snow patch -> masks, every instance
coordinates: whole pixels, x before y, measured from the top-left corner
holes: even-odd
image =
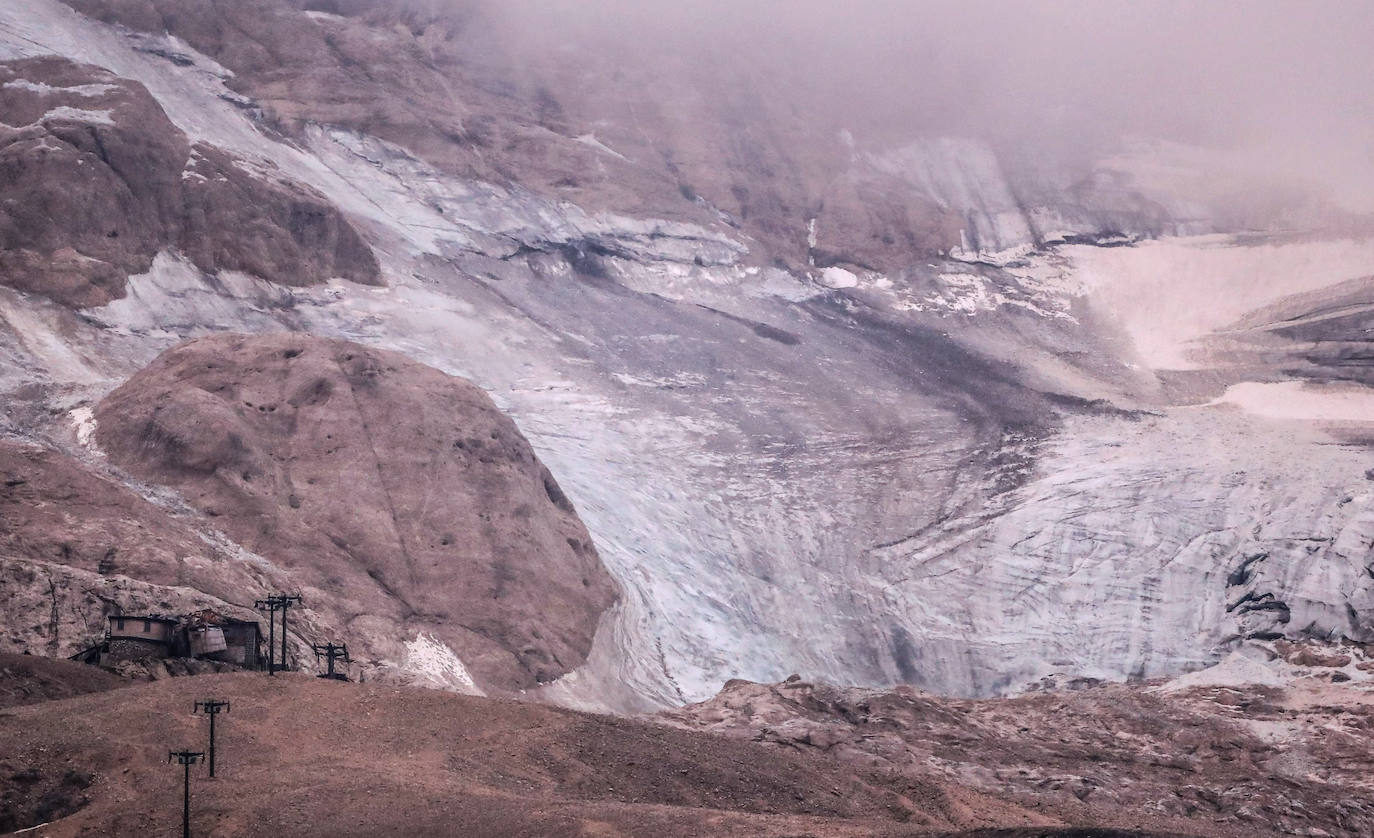
[[[921,293],[894,292],[893,309],[900,311],[916,311],[971,316],[1008,307],[1022,308],[1040,317],[1076,321],[1072,313],[1073,300],[1083,294],[1082,284],[1065,266],[1064,260],[1056,255],[1041,253],[1021,263],[992,272],[977,273],[972,270],[955,268],[938,273],[933,280],[933,290]],[[874,282],[875,287],[886,287],[883,282]]]
[[[832,289],[843,289],[856,287],[859,283],[857,275],[846,269],[836,266],[823,269],[820,280],[821,284]]]
[[[1340,422],[1374,422],[1374,390],[1358,386],[1337,384],[1323,385],[1292,381],[1274,383],[1244,382],[1230,386],[1222,396],[1208,403],[1208,406],[1234,405],[1249,413],[1276,419],[1309,420]]]
[[[939,275],[939,280],[950,293],[936,298],[945,303],[945,307],[954,312],[969,314],[996,309],[1001,304],[1000,296],[992,292],[990,283],[983,277],[974,274],[962,273],[948,273]]]
[[[22,79],[18,79],[3,83],[3,87],[8,88],[28,90],[45,96],[57,93],[72,94],[88,98],[98,97],[116,89],[117,85],[103,84],[88,84],[63,87]]]
[[[89,448],[93,446],[93,436],[96,430],[96,423],[93,410],[89,407],[81,407],[68,412],[79,444],[84,447]]]
[[[484,692],[479,688],[461,660],[450,648],[427,633],[421,632],[414,639],[405,643],[406,651],[403,669],[432,684],[467,694],[485,696]]]
[[[1191,238],[1151,241],[1128,247],[1104,248],[1080,245],[1059,248],[1089,292],[1089,300],[1100,313],[1117,321],[1133,342],[1141,363],[1152,369],[1195,369],[1203,365],[1193,355],[1198,349],[1197,340],[1233,326],[1245,316],[1289,296],[1320,289],[1368,275],[1374,262],[1374,240],[1243,242],[1228,236],[1200,236]]]
[[[601,152],[629,162],[628,158],[599,141],[593,132],[575,137],[575,141]]]
[[[109,110],[91,110],[74,108],[67,106],[60,106],[46,112],[40,121],[60,119],[69,119],[87,123],[111,126],[116,125]]]
[[[707,383],[706,377],[700,374],[683,372],[676,375],[664,377],[638,377],[623,373],[613,373],[611,378],[627,386],[633,386],[672,390],[704,387]]]

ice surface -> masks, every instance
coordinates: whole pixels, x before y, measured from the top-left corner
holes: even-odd
[[[951,254],[954,258],[1003,264],[1028,254],[1036,242],[1024,212],[1010,188],[997,157],[985,143],[973,139],[938,138],[923,141],[880,155],[867,155],[868,162],[879,171],[904,179],[946,208],[954,210],[969,219],[961,247]]]
[[[822,271],[821,283],[829,288],[838,289],[853,288],[859,284],[858,278],[852,271],[836,266],[827,268]]]
[[[90,447],[93,443],[94,434],[96,429],[96,421],[94,417],[94,411],[88,407],[82,407],[72,410],[69,414],[78,444],[84,447]]]

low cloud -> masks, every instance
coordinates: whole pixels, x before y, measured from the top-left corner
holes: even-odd
[[[317,4],[378,6],[462,22],[464,45],[478,61],[503,61],[512,75],[562,71],[579,56],[616,65],[624,72],[703,72],[703,87],[760,82],[819,125],[843,127],[879,141],[921,134],[971,134],[1051,160],[1095,154],[1127,137],[1161,138],[1238,151],[1248,169],[1289,181],[1320,185],[1330,198],[1374,211],[1374,19],[1366,0],[1214,0],[1205,3],[1177,0],[1037,0],[1028,4],[995,0],[845,0],[680,0],[318,0]]]

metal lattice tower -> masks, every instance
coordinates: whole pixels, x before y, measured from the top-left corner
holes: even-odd
[[[208,762],[210,778],[215,778],[216,755],[216,748],[215,724],[217,715],[230,710],[230,701],[208,699],[194,702],[193,713],[201,713],[209,717],[209,753]]]
[[[347,680],[344,676],[335,672],[335,660],[341,660],[345,663],[350,663],[351,659],[348,654],[346,644],[336,644],[330,642],[326,644],[312,644],[317,659],[326,658],[328,665],[328,672],[323,677],[339,680]]]

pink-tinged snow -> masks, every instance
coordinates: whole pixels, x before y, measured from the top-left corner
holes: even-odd
[[[1374,239],[1304,240],[1242,244],[1225,235],[1151,241],[1133,247],[1103,248],[1076,246],[1061,249],[1074,263],[1078,277],[1088,289],[1088,301],[1098,312],[1120,324],[1133,344],[1140,365],[1154,369],[1197,369],[1209,366],[1207,359],[1196,357],[1197,340],[1227,328],[1248,313],[1289,296],[1326,287],[1374,273]]]

